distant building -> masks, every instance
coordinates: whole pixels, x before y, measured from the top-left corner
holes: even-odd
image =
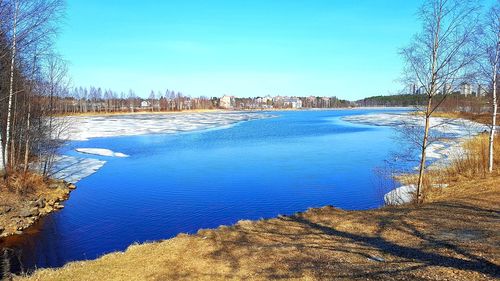
[[[257,103],[262,104],[268,104],[272,103],[272,99],[273,100],[271,96],[268,95],[264,97],[258,97],[256,100]]]
[[[408,94],[412,94],[412,95],[417,93],[417,87],[415,83],[412,83],[408,85],[408,91],[407,89]]]
[[[423,95],[421,94],[426,94],[426,88],[424,86],[420,86],[416,91],[416,94]]]
[[[149,102],[150,101],[145,101],[145,100],[141,102],[141,108],[149,108],[151,106]]]
[[[452,94],[452,85],[449,83],[447,83],[443,85],[442,89],[442,93],[446,95],[448,94]]]
[[[476,95],[477,97],[481,97],[486,96],[487,92],[487,88],[480,84],[478,84],[477,87]]]
[[[283,101],[283,106],[287,108],[291,108],[296,109],[302,108],[302,102],[299,98],[295,97],[290,97],[292,98],[284,98]]]
[[[468,96],[472,94],[472,88],[470,84],[468,83],[465,83],[461,84],[461,86],[460,93],[465,96]]]
[[[225,95],[221,98],[220,99],[220,104],[219,102],[220,107],[226,109],[230,109],[234,108],[235,104],[235,97],[233,96],[229,96]]]

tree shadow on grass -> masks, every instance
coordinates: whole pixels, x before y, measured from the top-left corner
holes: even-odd
[[[315,223],[300,217],[295,216],[290,218],[291,220],[305,225],[313,229],[319,230],[328,235],[345,238],[357,243],[376,248],[383,252],[406,259],[415,261],[423,264],[427,266],[439,266],[458,269],[475,271],[496,278],[500,278],[500,268],[495,264],[483,258],[468,253],[456,245],[446,242],[435,240],[430,238],[417,230],[413,228],[413,234],[420,238],[436,244],[437,245],[451,249],[467,257],[468,259],[462,259],[421,250],[421,249],[404,246],[386,240],[380,237],[371,237],[342,231]],[[406,224],[407,228],[410,225]]]
[[[388,208],[365,212],[363,217],[357,212],[344,212],[329,208],[316,209],[305,213],[252,223],[240,223],[224,231],[213,231],[211,239],[215,240],[218,247],[209,257],[218,261],[222,261],[232,269],[232,274],[242,279],[240,268],[249,271],[258,269],[257,275],[270,279],[295,278],[311,277],[315,279],[379,279],[384,280],[399,279],[425,280],[442,277],[438,274],[451,274],[447,277],[453,278],[456,271],[462,272],[460,276],[465,279],[470,276],[488,279],[500,278],[500,267],[490,258],[498,254],[498,246],[494,245],[495,237],[491,232],[498,224],[497,211],[464,204],[447,203],[443,204],[428,204],[423,207]],[[470,236],[451,235],[443,236],[442,233],[465,233],[474,230]],[[248,260],[262,260],[259,266],[249,265]],[[462,216],[473,217],[474,221],[464,221]],[[347,221],[352,227],[337,227]],[[484,247],[490,247],[489,253],[483,254]],[[366,226],[371,230],[363,230]]]

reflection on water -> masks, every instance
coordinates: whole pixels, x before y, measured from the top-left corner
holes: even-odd
[[[341,120],[342,116],[369,113],[369,110],[339,110],[331,111],[277,112],[278,117],[241,123],[228,129],[173,135],[155,135],[103,138],[70,143],[62,152],[67,155],[83,157],[73,150],[79,147],[105,148],[131,155],[127,158],[88,156],[107,161],[101,170],[80,182],[62,210],[49,216],[31,229],[29,234],[3,241],[3,246],[10,248],[11,266],[14,271],[39,267],[57,267],[74,260],[93,259],[110,252],[125,249],[132,243],[171,238],[181,232],[193,233],[202,228],[213,228],[223,224],[232,224],[241,219],[254,219],[274,217],[280,214],[291,214],[312,207],[331,205],[347,209],[366,209],[380,206],[384,202],[381,187],[392,187],[393,183],[377,179],[373,169],[382,164],[394,147],[393,130],[389,128],[350,124]]]

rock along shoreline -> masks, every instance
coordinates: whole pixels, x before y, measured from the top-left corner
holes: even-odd
[[[62,202],[68,199],[72,190],[76,189],[76,185],[65,181],[64,180],[52,179],[47,184],[49,192],[42,194],[37,198],[31,198],[13,203],[0,205],[0,240],[7,237],[15,235],[21,235],[27,229],[44,217],[54,212],[64,208]]]

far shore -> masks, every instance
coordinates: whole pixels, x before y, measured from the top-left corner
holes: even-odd
[[[142,110],[130,111],[108,112],[97,112],[77,113],[59,114],[55,116],[62,117],[66,116],[70,117],[87,116],[91,117],[94,116],[105,116],[128,115],[134,115],[179,114],[213,113],[220,113],[243,112],[268,112],[291,111],[326,111],[349,110],[366,110],[370,109],[377,110],[395,110],[402,109],[400,110],[414,109],[414,106],[404,107],[397,107],[377,106],[372,107],[349,107],[327,108],[277,108],[255,109],[221,109],[223,108],[215,109],[195,109],[191,110],[171,111],[160,111]]]

